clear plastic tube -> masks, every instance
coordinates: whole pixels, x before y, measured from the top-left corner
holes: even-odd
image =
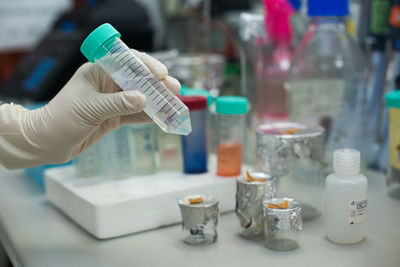
[[[121,35],[111,25],[106,23],[97,28],[86,38],[81,47],[81,52],[92,62],[97,64],[125,91],[136,90],[144,94],[147,98],[147,105],[144,111],[161,129],[168,133],[173,133],[183,135],[188,135],[191,131],[191,124],[188,108],[172,93],[124,43],[119,37]]]
[[[236,115],[218,114],[217,119],[217,175],[222,176],[237,176],[241,174],[243,147],[245,120],[245,115]]]

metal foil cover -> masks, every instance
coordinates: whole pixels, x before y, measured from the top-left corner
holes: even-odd
[[[237,184],[236,201],[236,214],[239,220],[241,227],[246,229],[253,228],[257,230],[263,231],[263,211],[262,204],[264,200],[273,198],[275,194],[275,178],[265,173],[263,173],[268,180],[264,182],[248,182],[246,177],[242,176],[236,179]],[[255,176],[259,176],[256,172]]]
[[[282,230],[288,231],[301,231],[302,227],[301,206],[299,202],[293,199],[289,198],[277,198],[275,199],[265,200],[263,203],[263,211],[265,222],[265,233],[274,232]],[[286,199],[289,203],[289,207],[285,209],[281,209],[269,208],[268,205],[269,204],[283,203]]]
[[[278,177],[288,175],[296,162],[301,161],[314,163],[323,166],[324,162],[324,129],[321,127],[310,128],[301,124],[289,122],[280,122],[274,123],[264,124],[258,127],[256,134],[256,151],[259,169],[269,173],[273,176]]]
[[[253,38],[258,37],[265,37],[266,33],[264,25],[264,16],[261,14],[255,14],[244,12],[240,14],[239,21],[239,35],[241,40],[243,41],[247,41]]]
[[[197,239],[201,241],[209,236],[213,238],[215,242],[217,233],[216,229],[218,222],[219,212],[218,205],[218,201],[214,198],[210,196],[202,195],[192,195],[181,199],[178,201],[182,217],[182,228],[184,232],[189,233],[184,239],[193,240],[193,242],[187,242],[190,243],[195,243]],[[202,197],[204,201],[198,204],[190,204],[188,199]]]

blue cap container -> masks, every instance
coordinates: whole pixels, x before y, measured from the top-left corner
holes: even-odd
[[[349,5],[348,0],[309,0],[307,1],[308,11],[308,16],[314,17],[317,16],[347,16],[349,13]]]

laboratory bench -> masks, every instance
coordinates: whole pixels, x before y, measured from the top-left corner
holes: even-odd
[[[256,266],[332,266],[336,267],[377,266],[400,266],[400,201],[387,197],[384,174],[371,172],[367,173],[369,180],[367,239],[362,243],[350,245],[339,245],[331,243],[324,238],[323,222],[322,217],[304,224],[304,229],[300,236],[300,248],[294,251],[278,252],[266,249],[261,241],[253,241],[242,238],[238,233],[240,229],[238,220],[233,212],[221,215],[218,227],[218,241],[214,244],[206,246],[191,246],[182,242],[181,224],[102,241],[93,237],[48,202],[42,189],[25,175],[22,170],[10,171],[0,168],[0,240],[14,266],[49,267],[53,266],[84,267],[119,266],[227,266],[231,267]]]

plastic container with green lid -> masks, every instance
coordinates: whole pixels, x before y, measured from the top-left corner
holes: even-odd
[[[189,113],[189,109],[163,84],[157,76],[152,73],[149,69],[124,43],[120,38],[121,34],[111,25],[107,23],[101,25],[88,35],[81,45],[81,53],[91,62],[97,64],[119,85],[123,91],[136,90],[145,95],[147,99],[147,105],[144,111],[164,132],[182,135],[188,135],[191,131],[191,125]]]
[[[390,196],[400,199],[400,90],[397,90],[389,92],[385,95],[385,101],[386,105],[389,109],[389,119],[390,123],[389,128],[389,166],[387,182],[388,188],[388,192]]]
[[[244,140],[245,122],[246,114],[248,110],[248,102],[246,98],[237,96],[221,96],[216,99],[217,127],[217,175],[222,176],[235,177],[241,174],[242,157]]]
[[[245,97],[235,96],[221,96],[216,99],[216,113],[220,114],[231,115],[243,115],[247,113],[248,109],[248,102],[246,98]]]

